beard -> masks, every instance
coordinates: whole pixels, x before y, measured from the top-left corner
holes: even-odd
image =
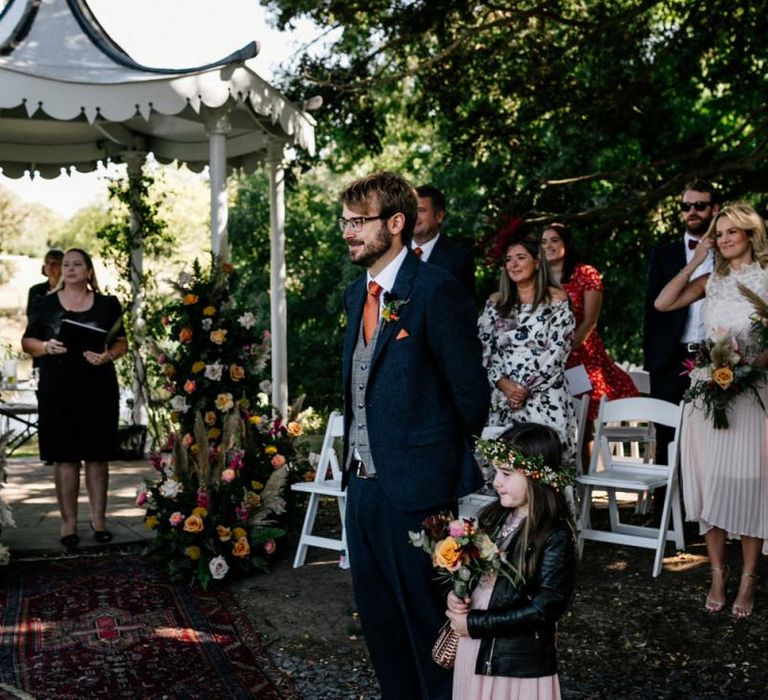
[[[707,217],[700,217],[698,221],[692,221],[686,220],[685,223],[687,231],[693,236],[700,237],[704,235],[708,230],[712,220],[711,216]]]
[[[349,259],[353,264],[367,268],[371,266],[391,249],[393,238],[384,224],[378,231],[375,239],[369,243],[365,243],[361,246],[349,247]]]

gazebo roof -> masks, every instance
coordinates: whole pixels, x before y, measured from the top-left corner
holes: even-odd
[[[119,161],[125,151],[149,151],[163,164],[177,159],[198,172],[209,162],[208,130],[225,110],[229,127],[226,146],[228,167],[252,171],[265,156],[270,143],[288,144],[314,151],[314,120],[259,76],[252,65],[259,48],[255,42],[212,64],[186,69],[159,69],[140,65],[109,37],[83,0],[10,0],[0,15],[0,167],[7,177],[21,177],[25,171],[37,172],[44,177],[56,177],[64,166],[83,171],[94,170],[99,161]]]

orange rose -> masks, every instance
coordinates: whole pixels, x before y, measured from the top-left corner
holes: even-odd
[[[247,538],[244,537],[237,540],[234,545],[232,553],[235,557],[243,558],[247,556],[250,552],[250,547]]]
[[[277,469],[283,467],[286,463],[286,459],[282,454],[276,454],[272,457],[271,462],[273,468]]]
[[[732,383],[734,378],[733,371],[728,367],[721,367],[716,369],[712,373],[712,379],[724,390],[728,389]]]
[[[183,304],[186,305],[191,305],[197,303],[199,297],[193,294],[186,294],[183,298]]]
[[[287,424],[286,429],[289,435],[293,437],[297,437],[301,435],[303,431],[302,427],[299,422],[292,421]]]
[[[239,365],[234,364],[230,366],[230,376],[232,380],[236,382],[242,380],[245,376],[245,370]]]
[[[231,540],[231,529],[224,526],[220,525],[217,528],[217,534],[220,540],[224,542]]]
[[[453,537],[448,537],[436,544],[433,559],[434,566],[454,571],[460,567],[461,559],[461,553],[459,545]]]
[[[184,522],[183,529],[187,532],[193,533],[197,533],[201,532],[204,528],[204,524],[203,520],[201,516],[197,514],[191,514]]]
[[[193,379],[188,379],[184,384],[183,388],[186,393],[191,394],[195,392],[196,388],[196,383]]]
[[[202,361],[196,361],[192,366],[191,370],[194,374],[199,373],[205,369],[206,365],[206,363]]]
[[[210,333],[210,341],[216,344],[221,345],[226,341],[227,330],[223,329],[217,329]]]
[[[188,343],[192,340],[193,334],[192,329],[186,328],[182,328],[179,334],[179,338],[180,342],[184,343]]]
[[[204,421],[207,425],[211,426],[215,424],[217,418],[215,412],[211,411],[207,411],[204,417]]]

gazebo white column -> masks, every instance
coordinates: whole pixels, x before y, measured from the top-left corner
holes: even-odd
[[[228,249],[226,243],[228,214],[226,137],[231,130],[228,108],[222,108],[212,112],[207,123],[207,128],[209,139],[209,160],[211,203],[211,250],[215,254],[223,253],[226,257]]]
[[[140,194],[137,188],[142,176],[143,166],[146,160],[146,151],[126,151],[121,154],[122,159],[126,164],[129,183],[131,247],[130,256],[130,281],[132,296],[131,312],[133,320],[135,350],[133,354],[134,366],[133,393],[134,397],[133,412],[133,422],[137,425],[146,425],[147,421],[145,386],[146,371],[140,351],[145,339],[145,328],[143,314],[144,293],[143,284],[143,254],[144,250],[142,233],[143,223],[140,211]]]
[[[272,358],[272,403],[284,417],[287,416],[288,402],[287,367],[287,312],[285,286],[286,278],[285,247],[284,155],[284,146],[282,142],[273,143],[269,147],[268,157],[269,173],[270,226],[271,236],[270,295]]]

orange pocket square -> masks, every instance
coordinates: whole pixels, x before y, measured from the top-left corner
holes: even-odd
[[[408,337],[409,335],[408,331],[404,329],[401,329],[397,335],[395,340],[400,340]]]

